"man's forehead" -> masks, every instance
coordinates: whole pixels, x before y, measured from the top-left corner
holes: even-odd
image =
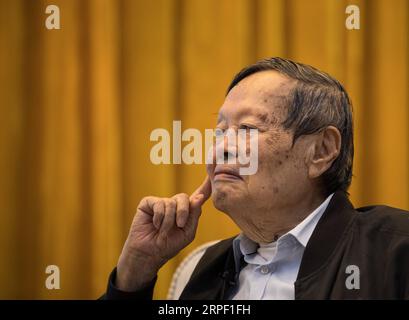
[[[231,111],[237,116],[246,115],[253,115],[264,120],[269,115],[276,114],[277,116],[285,111],[287,98],[290,90],[293,86],[293,82],[289,79],[275,71],[264,71],[252,75],[239,82],[228,94],[223,105],[219,111],[219,121],[228,116]]]
[[[264,99],[273,98],[277,96],[287,95],[289,90],[293,87],[294,83],[295,82],[278,72],[271,70],[258,72],[247,77],[240,81],[229,93],[226,98],[234,100],[253,99]]]

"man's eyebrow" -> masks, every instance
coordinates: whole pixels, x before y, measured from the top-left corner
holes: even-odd
[[[269,125],[273,125],[277,123],[278,121],[278,119],[272,114],[266,111],[261,111],[259,112],[258,112],[254,115],[253,116],[258,120],[264,124]]]
[[[265,124],[272,124],[277,122],[277,119],[272,115],[267,112],[258,112],[255,114],[248,115],[244,114],[240,115],[243,116],[248,116],[253,117]],[[217,123],[219,123],[224,120],[225,120],[225,117],[223,113],[213,113],[213,115],[217,115]]]

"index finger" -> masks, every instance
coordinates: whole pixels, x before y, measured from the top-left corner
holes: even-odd
[[[209,176],[206,176],[206,177],[203,183],[191,194],[190,198],[191,200],[195,198],[195,197],[199,195],[203,195],[203,202],[205,201],[211,196],[212,190],[211,184]]]

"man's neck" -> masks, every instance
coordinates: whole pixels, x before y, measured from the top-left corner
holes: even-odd
[[[287,205],[280,208],[272,208],[248,212],[239,214],[242,217],[252,217],[249,219],[243,219],[243,221],[235,221],[246,236],[253,241],[259,243],[269,243],[277,240],[278,238],[294,228],[325,201],[325,197],[318,194],[311,194],[299,198],[299,201],[294,201],[292,206]]]

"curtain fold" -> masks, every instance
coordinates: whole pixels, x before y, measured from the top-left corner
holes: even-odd
[[[172,120],[182,120],[182,129],[197,128],[203,133],[205,128],[213,128],[228,85],[234,74],[246,65],[264,57],[281,56],[310,64],[330,73],[344,83],[353,100],[355,127],[355,158],[353,183],[350,191],[352,200],[356,206],[378,203],[409,209],[409,44],[409,2],[404,0],[161,0],[40,0],[0,0],[0,298],[68,299],[94,299],[104,292],[109,272],[116,264],[138,203],[146,195],[168,196],[182,192],[191,193],[206,175],[204,165],[153,165],[149,157],[151,147],[150,134],[155,128],[164,128],[172,132]],[[160,271],[155,297],[164,299],[173,273],[178,264],[193,248],[207,241],[229,237],[239,232],[238,228],[209,202],[204,207],[196,239]],[[359,5],[361,16],[361,30],[347,30],[345,9],[348,4]],[[46,8],[50,3],[60,7],[61,30],[45,29]],[[48,290],[45,286],[47,265],[58,265],[61,273],[61,290]]]

